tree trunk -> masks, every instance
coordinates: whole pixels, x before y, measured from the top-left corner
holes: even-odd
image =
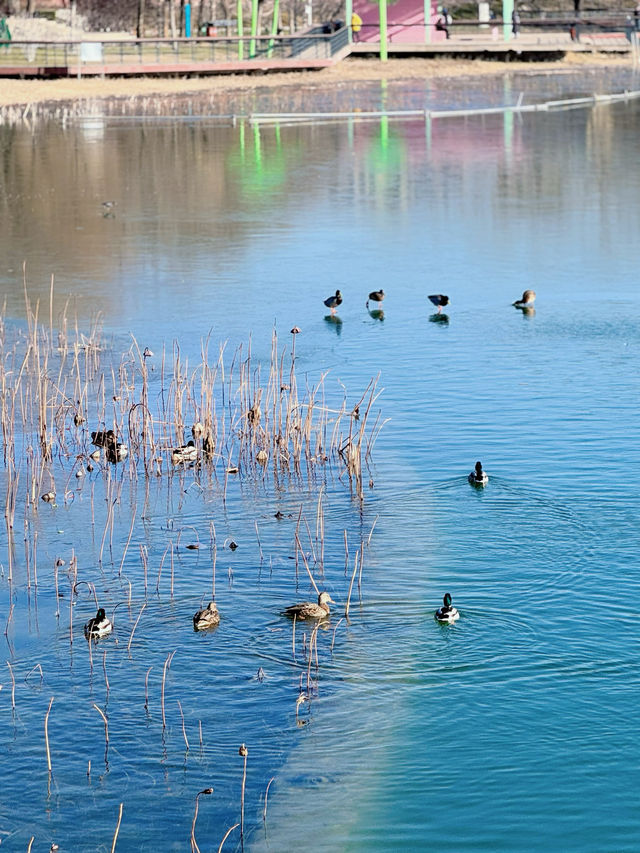
[[[145,0],[138,0],[137,23],[136,30],[136,34],[138,38],[144,38],[144,24],[145,4]]]
[[[170,31],[172,40],[176,38],[176,22],[175,5],[174,0],[169,0]]]

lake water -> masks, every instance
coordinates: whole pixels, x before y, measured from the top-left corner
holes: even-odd
[[[499,80],[373,84],[173,103],[166,116],[105,115],[0,128],[3,168],[0,189],[0,289],[5,302],[4,371],[13,383],[26,347],[23,276],[45,338],[66,311],[68,339],[101,328],[101,372],[84,404],[88,422],[75,428],[68,418],[41,483],[55,482],[56,503],[25,507],[31,433],[16,441],[20,472],[13,549],[2,527],[0,610],[6,661],[0,676],[0,839],[7,850],[38,850],[109,851],[123,803],[117,850],[188,850],[196,793],[213,786],[199,801],[196,836],[200,850],[217,850],[227,829],[239,822],[243,764],[237,749],[246,742],[245,849],[280,851],[506,850],[633,851],[639,840],[637,710],[640,623],[637,558],[640,542],[638,391],[640,387],[639,100],[527,115],[259,126],[215,116],[255,111],[447,108],[640,89],[631,72],[511,75]],[[215,465],[172,472],[166,453],[162,476],[145,477],[141,464],[97,465],[82,479],[73,475],[91,448],[88,432],[115,417],[126,428],[129,401],[140,402],[142,366],[135,349],[150,346],[148,403],[156,414],[169,404],[172,364],[179,350],[181,376],[195,376],[206,337],[212,365],[225,343],[226,382],[251,349],[251,383],[267,382],[273,333],[288,365],[294,324],[298,388],[322,384],[322,405],[351,412],[372,379],[379,376],[366,434],[380,428],[365,470],[363,501],[353,495],[339,458],[287,476],[244,462],[239,475],[224,475],[235,445]],[[295,546],[296,528],[319,584],[336,600],[328,629],[318,631],[317,691],[295,708],[309,671],[298,624],[294,660],[291,624],[279,615],[284,606],[315,595]],[[114,634],[89,648],[81,626],[96,610],[89,583],[115,622]],[[220,628],[195,635],[190,617],[210,596],[214,550]],[[432,616],[447,591],[462,615],[454,626],[440,626]],[[357,549],[364,547],[362,577],[353,586],[349,622],[342,620]],[[491,477],[485,490],[471,488],[465,477],[479,458]],[[535,311],[521,312],[510,305],[528,287],[538,292]],[[59,355],[46,364],[48,395],[60,392]],[[366,310],[367,294],[384,287],[383,315]],[[345,299],[333,319],[322,302],[339,287]],[[427,295],[448,293],[452,304],[438,317]],[[53,696],[48,725],[53,774],[48,775],[43,722]],[[80,585],[72,592],[68,561],[76,555]],[[200,403],[184,393],[185,425]],[[74,383],[69,379],[63,404],[73,411]],[[234,417],[220,386],[216,406]],[[241,849],[237,827],[223,849]],[[325,536],[317,535],[320,504]]]

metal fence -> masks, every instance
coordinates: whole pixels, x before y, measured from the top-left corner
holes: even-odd
[[[109,67],[146,70],[155,65],[159,71],[164,67],[206,68],[220,64],[240,61],[289,60],[328,60],[348,43],[348,28],[343,27],[332,33],[312,32],[299,36],[264,36],[191,38],[52,42],[0,41],[0,68],[12,68],[44,72],[59,69],[73,69],[91,73],[92,68],[99,67],[109,73]]]

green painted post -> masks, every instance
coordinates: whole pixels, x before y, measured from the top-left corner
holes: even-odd
[[[243,43],[242,39],[243,35],[243,17],[242,0],[237,0],[237,30],[239,39],[238,44],[238,57],[241,61],[244,58]]]
[[[277,35],[278,31],[279,21],[279,0],[274,0],[273,17],[271,32],[272,37],[269,42],[269,46],[267,56],[271,58],[275,42],[273,37]]]
[[[512,16],[514,9],[514,0],[502,0],[503,33],[504,41],[509,41],[511,38]]]
[[[345,13],[345,21],[348,28],[348,38],[350,44],[353,41],[351,25],[351,21],[353,13],[353,0],[346,0]]]
[[[380,39],[379,54],[381,62],[386,62],[388,58],[387,33],[387,0],[379,0],[379,17]]]
[[[251,38],[249,50],[249,58],[254,58],[256,54],[256,40],[258,21],[258,0],[252,0],[251,23]]]
[[[425,43],[428,44],[431,42],[431,0],[424,0],[424,16],[425,38]]]

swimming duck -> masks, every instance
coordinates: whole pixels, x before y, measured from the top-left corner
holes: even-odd
[[[342,296],[340,290],[336,290],[335,296],[331,296],[324,300],[324,305],[331,309],[331,315],[335,314],[336,309],[342,302]]]
[[[91,432],[91,440],[92,444],[98,447],[105,447],[116,444],[116,437],[113,429],[108,430],[94,431]]]
[[[293,605],[285,609],[284,614],[290,618],[294,617],[299,620],[314,619],[326,619],[330,614],[330,609],[327,603],[335,603],[327,592],[320,592],[317,604],[312,602],[304,602]]]
[[[172,450],[172,460],[173,464],[181,464],[193,462],[197,460],[198,452],[193,440],[189,440],[187,444]]]
[[[84,626],[84,634],[87,639],[94,639],[105,636],[111,632],[113,627],[111,622],[106,616],[104,608],[99,608],[95,617],[91,618]]]
[[[128,457],[128,448],[125,444],[118,442],[113,442],[115,443],[105,445],[105,456],[108,462],[114,464],[122,461]]]
[[[193,619],[194,630],[197,631],[209,629],[217,626],[220,621],[220,616],[215,602],[211,601],[206,608],[200,610],[194,614]]]
[[[366,305],[367,309],[369,306],[369,301],[377,302],[379,303],[383,301],[385,296],[384,290],[380,289],[382,290],[370,292]]]
[[[438,609],[434,614],[435,618],[438,622],[451,624],[459,619],[459,613],[456,608],[452,606],[452,601],[450,593],[446,593],[443,598],[443,606]]]
[[[438,310],[439,314],[442,308],[450,305],[450,300],[447,295],[439,294],[432,295],[427,296],[432,303],[432,304],[436,306]]]
[[[468,480],[470,484],[478,486],[483,486],[487,484],[489,480],[488,474],[482,470],[482,464],[479,460],[475,465],[475,469],[468,476]]]
[[[514,307],[519,308],[525,308],[532,307],[534,303],[536,298],[536,294],[534,290],[527,289],[523,293],[522,298],[512,303]]]

